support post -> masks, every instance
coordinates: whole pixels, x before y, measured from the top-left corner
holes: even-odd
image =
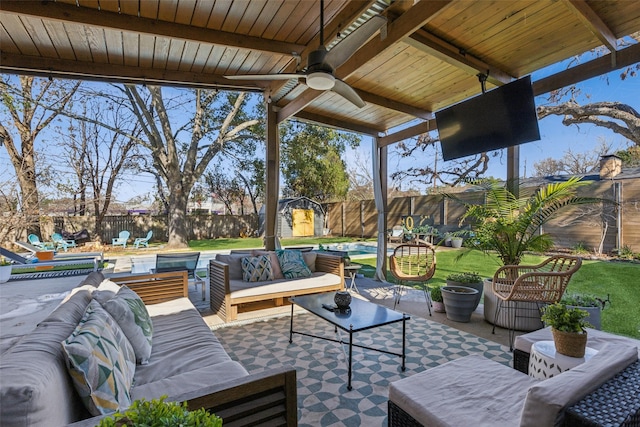
[[[519,198],[519,169],[520,163],[519,148],[521,148],[518,145],[514,146],[508,147],[507,152],[507,189],[517,198]]]
[[[265,96],[265,101],[267,114],[266,127],[266,172],[265,195],[265,233],[264,244],[266,250],[276,250],[276,230],[277,210],[279,195],[279,162],[280,158],[279,149],[280,148],[278,131],[277,114],[268,96]]]

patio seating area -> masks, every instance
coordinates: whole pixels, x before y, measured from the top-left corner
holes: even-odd
[[[341,344],[307,337],[298,337],[289,344],[289,319],[293,312],[297,328],[313,334],[332,336],[333,327],[296,307],[293,311],[289,305],[240,313],[236,321],[226,322],[210,311],[208,286],[203,301],[201,290],[190,286],[189,297],[232,358],[237,361],[251,374],[270,368],[296,367],[298,381],[298,425],[311,426],[388,425],[387,401],[391,384],[416,375],[427,370],[464,357],[480,357],[510,371],[513,366],[513,357],[509,349],[509,331],[499,326],[492,334],[492,325],[484,320],[484,310],[482,304],[475,310],[469,323],[450,322],[443,313],[429,313],[422,290],[407,288],[396,308],[412,317],[407,323],[406,340],[406,371],[402,371],[396,357],[362,349],[354,349],[352,390],[347,390],[346,377],[346,355]],[[84,277],[74,277],[13,282],[2,285],[2,298],[0,302],[0,355],[50,313],[72,287],[81,281]],[[353,298],[362,298],[389,308],[394,308],[394,284],[379,282],[359,276],[356,280],[359,293],[352,293]],[[366,332],[358,339],[360,344],[376,346],[396,346],[400,325],[389,325]],[[46,280],[46,295],[41,291]],[[115,276],[128,273],[120,271]]]

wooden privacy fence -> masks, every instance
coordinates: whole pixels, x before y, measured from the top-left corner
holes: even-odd
[[[232,238],[254,236],[258,226],[258,215],[189,215],[185,218],[187,222],[188,239],[193,240],[222,238]],[[118,215],[105,217],[102,223],[102,229],[101,238],[102,242],[110,244],[113,238],[118,236],[120,231],[125,230],[130,231],[132,241],[136,237],[144,237],[149,230],[153,231],[152,241],[168,241],[167,220],[166,216],[138,215]],[[62,217],[53,217],[53,221],[47,222],[42,231],[43,235],[47,236],[54,232],[68,231],[75,232],[84,229],[88,230],[92,240],[96,240],[94,222],[94,217],[66,216]]]
[[[551,235],[557,247],[572,248],[581,243],[589,252],[608,253],[627,246],[636,252],[640,251],[640,179],[618,180],[620,181],[606,180],[596,181],[578,190],[578,196],[597,197],[617,202],[575,207],[562,211],[558,217],[545,225],[542,231]],[[435,227],[441,229],[454,229],[460,226],[459,222],[465,211],[462,204],[439,195],[427,195],[389,199],[387,209],[387,228],[402,224],[402,217],[408,215],[429,217]],[[373,200],[331,203],[326,206],[328,227],[333,235],[363,238],[377,237],[377,214]],[[484,193],[479,191],[469,191],[456,194],[458,198],[468,203],[484,203]]]

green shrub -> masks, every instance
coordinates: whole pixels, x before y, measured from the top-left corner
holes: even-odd
[[[432,301],[437,302],[443,302],[441,287],[439,286],[432,286],[434,287],[430,287],[430,294]]]
[[[475,283],[482,282],[483,280],[479,273],[475,272],[464,272],[462,273],[452,273],[446,276],[446,280],[453,281],[461,283]]]
[[[578,242],[573,246],[572,251],[575,254],[579,254],[577,255],[584,254],[588,254],[589,252],[588,248],[587,248],[583,242]]]
[[[572,306],[589,307],[600,307],[604,308],[601,300],[599,300],[596,296],[588,294],[581,294],[575,293],[573,294],[565,294],[562,298],[561,303]]]
[[[163,396],[159,399],[154,399],[148,402],[144,399],[136,400],[132,404],[124,413],[118,412],[100,421],[98,427],[113,427],[130,426],[137,427],[156,426],[161,427],[165,426],[200,427],[222,427],[222,419],[213,414],[208,413],[205,409],[200,409],[188,412],[186,402],[181,404],[177,402],[164,402],[167,396]]]
[[[623,248],[619,249],[618,252],[618,256],[623,259],[629,259],[627,260],[633,259],[635,255],[632,249],[629,245],[624,245]]]

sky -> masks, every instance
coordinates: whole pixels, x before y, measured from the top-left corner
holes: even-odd
[[[541,140],[523,144],[520,149],[520,176],[531,176],[534,171],[534,163],[548,157],[561,158],[568,149],[578,153],[591,151],[600,145],[602,140],[612,145],[614,150],[626,148],[629,144],[626,139],[606,129],[590,125],[572,126],[568,127],[563,125],[559,116],[550,116],[539,121]],[[620,79],[620,70],[602,76],[590,79],[577,85],[581,90],[581,96],[578,100],[580,104],[598,101],[616,101],[625,103],[640,111],[640,76],[629,77],[624,81]],[[127,174],[116,191],[117,201],[125,202],[133,198],[153,191],[154,181],[151,175],[137,174]],[[355,150],[348,150],[344,156],[349,171],[354,164],[363,162],[370,168],[371,146],[371,137],[363,137],[360,147]],[[388,164],[389,172],[427,162],[432,163],[432,157],[400,158],[393,144],[389,149],[389,159]],[[506,150],[502,150],[505,155],[491,158],[489,171],[487,176],[506,179]],[[9,161],[7,151],[0,146],[0,181],[6,176],[5,171],[13,169]],[[547,75],[561,71],[565,66],[557,65],[532,75],[532,80],[535,81]],[[408,179],[401,183],[401,189],[418,188],[423,189],[427,186],[412,183]],[[547,103],[546,95],[536,97],[536,105],[542,105]],[[445,168],[447,163],[439,160],[439,166]]]

